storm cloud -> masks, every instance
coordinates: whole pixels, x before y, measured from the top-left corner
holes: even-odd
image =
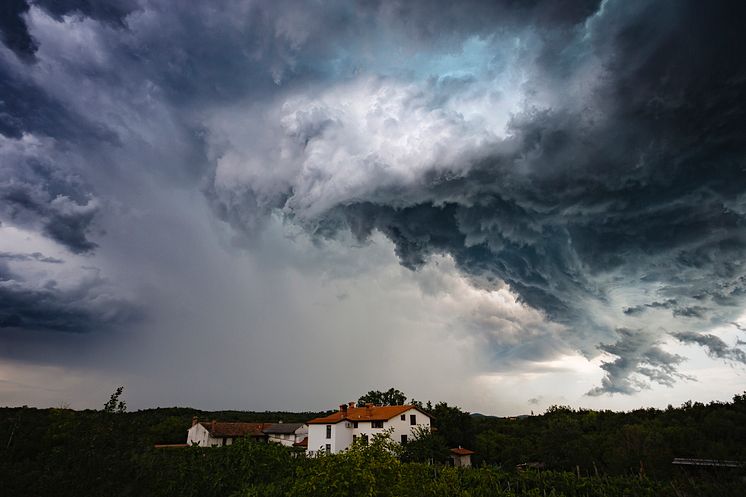
[[[740,344],[729,348],[711,330],[740,318],[746,290],[746,66],[738,49],[746,40],[741,24],[745,7],[734,3],[607,1],[329,2],[299,5],[285,1],[204,3],[186,11],[169,1],[10,1],[2,13],[0,59],[0,222],[38,234],[73,255],[126,274],[128,238],[161,204],[171,188],[199,193],[235,247],[257,252],[269,226],[278,219],[314,240],[319,251],[330,243],[345,243],[352,255],[382,233],[393,245],[396,256],[425,294],[460,291],[471,298],[458,300],[463,333],[479,341],[487,372],[576,353],[601,363],[603,380],[587,394],[626,394],[694,378],[686,373],[684,356],[665,350],[670,340],[701,345],[711,356],[744,363]],[[81,332],[130,321],[155,302],[133,302],[124,283],[96,277],[64,291],[37,274],[15,265],[2,282],[4,327]],[[31,252],[9,251],[1,262],[46,262]],[[473,294],[439,273],[445,266],[470,283]],[[167,242],[148,253],[180,252]]]
[[[0,260],[0,328],[36,331],[75,333],[88,333],[109,328],[113,325],[129,322],[138,317],[138,309],[131,303],[113,294],[111,287],[96,270],[84,270],[84,277],[73,285],[66,285],[53,279],[48,279],[40,284],[32,282],[13,272]],[[32,253],[31,259],[47,263],[62,263],[57,259],[36,257]],[[10,259],[27,260],[15,254]],[[1,254],[0,259],[8,259]]]
[[[733,48],[744,38],[729,6],[705,7],[695,3],[665,4],[607,2],[574,25],[532,23],[514,35],[528,39],[513,62],[497,37],[483,42],[489,55],[484,67],[413,81],[378,77],[348,81],[308,99],[284,101],[279,120],[282,138],[283,189],[236,178],[227,156],[218,164],[213,195],[225,213],[278,208],[322,238],[349,228],[361,242],[378,230],[393,241],[402,265],[416,271],[435,254],[448,254],[477,285],[508,285],[526,305],[544,312],[548,319],[575,330],[565,341],[590,357],[600,350],[620,358],[603,366],[607,374],[600,391],[628,394],[646,386],[645,380],[670,385],[683,358],[663,353],[654,343],[693,320],[705,327],[728,321],[740,313],[744,284],[744,120],[742,104],[746,73]],[[640,326],[641,342],[629,348],[630,336],[619,325]],[[647,309],[670,310],[663,326],[647,313]],[[511,63],[524,67],[519,83],[510,80]],[[512,91],[516,100],[506,111],[501,99]],[[506,57],[501,74],[489,64]]]
[[[685,343],[694,343],[703,346],[711,356],[731,361],[737,362],[746,363],[746,352],[736,347],[729,347],[723,340],[716,336],[711,334],[702,334],[691,332],[679,332],[674,334],[675,338]],[[743,345],[744,343],[739,340],[736,345]]]

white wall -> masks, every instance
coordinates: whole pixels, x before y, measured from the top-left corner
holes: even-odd
[[[195,443],[202,447],[209,447],[213,445],[219,445],[221,442],[209,436],[209,433],[206,428],[199,423],[197,423],[188,430],[187,443],[189,446]]]
[[[292,446],[295,442],[303,440],[297,438],[295,434],[268,434],[268,442],[278,443],[285,446]]]
[[[353,434],[352,422],[343,421],[333,427],[333,435],[335,440],[332,448],[332,452],[336,453],[346,449],[352,444]]]
[[[334,436],[334,425],[332,425],[332,439],[326,439],[326,424],[313,424],[309,425],[308,438],[308,445],[307,450],[310,456],[321,450],[323,451],[326,444],[333,444]]]
[[[223,438],[215,438],[211,437],[208,431],[200,422],[188,429],[187,440],[187,444],[190,445],[196,443],[201,447],[210,447],[223,445]],[[231,438],[227,438],[224,445],[232,445],[233,439]]]

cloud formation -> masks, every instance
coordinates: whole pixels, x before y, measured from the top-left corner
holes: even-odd
[[[703,334],[692,332],[677,332],[672,335],[683,343],[694,343],[706,348],[708,354],[713,357],[746,364],[746,352],[736,347],[730,347],[720,338],[712,334]],[[744,343],[739,340],[736,345],[743,345]]]
[[[0,215],[3,220],[17,226],[36,228],[74,253],[84,253],[93,251],[97,244],[88,238],[92,222],[99,208],[99,202],[75,171],[59,163],[64,159],[58,151],[50,150],[49,144],[26,135],[19,139],[0,137],[0,161],[10,166],[0,170]],[[55,156],[57,164],[52,161]]]
[[[42,282],[33,282],[10,270],[7,264],[0,260],[0,329],[18,329],[30,331],[77,333],[89,333],[120,324],[129,322],[138,317],[138,309],[131,303],[114,294],[111,286],[97,271],[88,269],[80,280],[71,285],[58,282],[54,279],[47,279]],[[28,258],[45,263],[62,263],[57,259],[35,257],[33,254]],[[11,260],[28,260],[16,254],[12,254]],[[0,254],[0,259],[7,259]]]
[[[1,18],[0,87],[0,221],[37,232],[75,254],[98,257],[109,229],[125,233],[124,219],[134,219],[139,204],[160,205],[139,192],[165,185],[201,191],[216,218],[228,224],[243,247],[255,248],[272,216],[280,216],[318,240],[348,240],[364,245],[380,232],[392,242],[399,262],[424,283],[432,261],[447,261],[477,292],[459,303],[469,332],[480,339],[491,370],[576,352],[588,358],[614,356],[601,365],[605,378],[589,394],[631,394],[655,384],[669,386],[684,378],[683,357],[663,350],[668,337],[704,346],[711,355],[741,362],[741,349],[722,347],[708,330],[738,318],[746,289],[746,173],[744,169],[746,69],[734,47],[743,46],[742,6],[685,1],[662,4],[644,1],[419,2],[327,2],[306,5],[302,16],[294,2],[228,2],[219,9],[207,2],[187,11],[168,1],[52,2],[10,2]],[[99,316],[91,296],[100,291],[100,282],[75,291],[90,296],[71,302],[70,293],[19,286],[17,273],[4,311],[17,325],[71,331],[84,328],[78,316]],[[431,274],[430,285],[457,285]]]
[[[251,213],[278,208],[319,236],[328,237],[348,228],[362,241],[378,230],[393,241],[402,265],[417,271],[435,254],[448,254],[478,286],[508,284],[524,304],[544,312],[548,319],[574,329],[567,343],[590,357],[603,350],[620,358],[603,366],[607,374],[601,387],[589,393],[632,393],[651,381],[671,386],[682,358],[662,351],[657,344],[667,331],[674,332],[694,320],[705,328],[737,316],[744,289],[744,222],[743,119],[744,69],[727,48],[743,37],[727,8],[704,8],[693,2],[662,7],[643,2],[604,2],[596,11],[572,24],[532,22],[513,33],[524,45],[518,50],[504,47],[499,37],[485,38],[490,57],[477,66],[419,80],[415,76],[384,79],[360,76],[303,97],[284,100],[275,119],[280,147],[259,158],[221,156],[210,193],[239,230],[256,225],[239,221]],[[276,164],[270,186],[245,164]],[[665,324],[650,315],[650,310],[669,310]],[[462,57],[468,59],[468,39],[461,38]],[[643,327],[633,334],[621,326]],[[496,58],[505,65],[496,72]]]

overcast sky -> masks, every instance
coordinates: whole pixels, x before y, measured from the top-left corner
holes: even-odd
[[[727,400],[746,389],[746,124],[745,6],[729,2],[613,0],[451,1],[223,1],[186,3],[175,0],[10,0],[0,13],[0,405],[100,407],[120,383],[130,408],[180,405],[206,409],[325,410],[374,389],[396,387],[418,400],[443,400],[472,411],[501,415],[542,412],[552,404],[625,410],[687,401]]]

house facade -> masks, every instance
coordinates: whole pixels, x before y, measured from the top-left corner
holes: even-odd
[[[273,425],[273,423],[255,423],[233,422],[225,422],[213,420],[208,422],[201,422],[195,417],[192,422],[192,425],[187,434],[187,446],[197,445],[201,447],[214,447],[231,445],[237,438],[248,437],[260,441],[266,441],[268,437],[263,431]]]
[[[356,407],[354,401],[348,404],[339,406],[339,410],[333,414],[308,421],[308,454],[312,455],[319,451],[325,451],[331,453],[337,453],[346,449],[358,438],[368,440],[378,434],[386,433],[394,442],[401,443],[410,440],[417,429],[431,430],[431,419],[428,414],[412,405],[390,406],[376,406],[369,404],[362,407]]]
[[[264,429],[264,433],[268,438],[268,442],[277,443],[286,446],[296,446],[304,440],[308,434],[308,425],[301,423],[274,423],[269,427]]]

